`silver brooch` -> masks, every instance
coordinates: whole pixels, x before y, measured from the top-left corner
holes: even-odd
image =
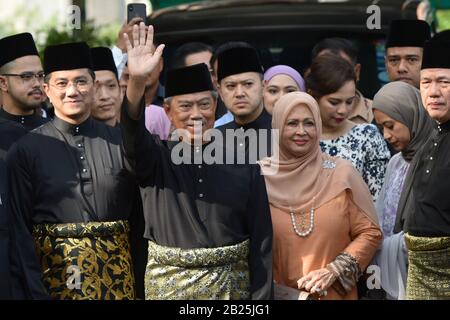
[[[334,169],[336,167],[336,163],[333,161],[329,160],[325,160],[322,165],[323,168],[328,169]]]

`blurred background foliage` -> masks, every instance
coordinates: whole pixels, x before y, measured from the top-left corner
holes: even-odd
[[[59,29],[54,26],[38,31],[46,34],[46,38],[44,42],[38,44],[39,51],[42,52],[46,46],[51,45],[68,42],[73,42],[86,41],[91,47],[100,46],[104,46],[111,47],[116,42],[117,36],[121,26],[119,24],[99,27],[94,26],[93,21],[86,21],[81,23],[81,26],[79,30],[75,30]]]
[[[436,14],[438,23],[438,29],[439,31],[446,30],[450,29],[450,10],[437,10]]]
[[[121,27],[120,22],[103,25],[94,24],[93,20],[81,20],[80,24],[80,28],[74,29],[67,24],[66,17],[62,17],[54,15],[43,21],[36,4],[29,3],[29,4],[17,6],[9,17],[0,20],[0,38],[13,34],[27,31],[32,33],[39,51],[42,54],[46,46],[51,45],[68,42],[85,41],[91,46],[112,46],[116,41],[118,33]],[[20,16],[20,19],[15,18]]]

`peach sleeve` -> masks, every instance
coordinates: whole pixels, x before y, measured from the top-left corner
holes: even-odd
[[[351,243],[343,251],[354,257],[358,262],[361,271],[365,270],[375,254],[382,242],[382,232],[379,226],[372,221],[360,208],[356,206],[351,197],[349,192],[347,192],[347,197],[349,217]]]

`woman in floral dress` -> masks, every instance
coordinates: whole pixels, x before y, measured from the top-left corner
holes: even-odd
[[[352,109],[356,93],[356,75],[352,66],[345,60],[338,56],[325,54],[315,58],[305,78],[307,91],[315,98],[319,105],[322,121],[322,138],[320,144],[322,151],[332,156],[336,156],[350,161],[363,177],[375,202],[383,184],[386,166],[390,158],[390,153],[386,143],[374,124],[356,124],[347,119]]]

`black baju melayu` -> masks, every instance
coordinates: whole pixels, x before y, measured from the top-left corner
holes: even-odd
[[[7,299],[11,298],[10,285],[9,256],[10,221],[7,206],[8,195],[6,165],[5,160],[7,152],[12,144],[17,141],[17,140],[28,132],[21,126],[13,122],[0,119],[0,299]]]
[[[448,190],[450,190],[450,181],[448,178],[450,175],[450,121],[439,125],[436,134],[427,143],[423,148],[417,160],[417,168],[414,175],[413,190],[414,200],[414,212],[406,222],[405,228],[407,232],[414,236],[435,237],[450,237],[450,197],[448,197]]]
[[[35,113],[31,115],[21,116],[11,114],[7,112],[2,108],[0,108],[0,118],[18,123],[19,124],[29,131],[30,131],[48,122],[50,120],[49,119],[41,117]]]
[[[129,118],[127,105],[123,105],[121,122],[125,154],[135,169],[143,198],[144,214],[146,222],[144,235],[149,241],[149,262],[146,275],[146,298],[159,299],[219,299],[236,298],[267,299],[271,297],[272,283],[272,263],[271,259],[272,231],[270,214],[264,180],[258,165],[207,164],[201,159],[196,163],[187,163],[175,164],[172,157],[175,150],[186,143],[175,141],[161,141],[158,137],[147,132],[144,123],[143,106],[139,122]],[[239,288],[224,288],[221,292],[218,288],[222,282],[223,277],[230,277],[230,284],[240,283]],[[188,146],[188,153],[205,152],[207,148],[212,147],[211,143],[196,147]],[[217,279],[210,278],[215,271]]]
[[[12,266],[15,288],[18,298],[41,298],[45,296],[41,279],[43,274],[45,289],[54,297],[75,299],[134,299],[134,282],[129,247],[128,222],[135,198],[131,193],[135,189],[135,178],[125,167],[121,151],[121,136],[119,128],[113,128],[89,118],[76,127],[56,117],[52,121],[31,132],[10,150],[7,160],[11,190],[11,209],[14,232],[13,246],[16,254]],[[68,279],[73,275],[73,283]],[[68,280],[73,286],[67,285]]]
[[[234,148],[237,154],[244,151],[246,155],[246,163],[254,164],[254,160],[260,160],[265,157],[270,157],[272,154],[272,135],[271,131],[272,127],[272,117],[263,107],[262,113],[253,121],[244,125],[238,124],[236,120],[218,127],[216,128],[222,132],[225,141],[227,141],[227,132],[233,130],[236,134],[245,134],[252,130],[256,133],[256,140],[250,143],[249,136],[245,137],[245,143],[240,143],[238,138],[234,139]],[[257,152],[257,154],[252,157],[248,154],[251,152]],[[262,134],[263,132],[268,134]],[[231,148],[233,145],[231,142]]]
[[[450,121],[439,125],[436,133],[430,138],[416,155],[411,165],[412,167],[405,182],[404,195],[400,202],[402,206],[397,219],[397,228],[403,228],[407,233],[405,239],[408,250],[409,265],[408,270],[408,278],[406,292],[407,299],[448,299],[450,295],[448,288],[450,281],[450,201],[448,196],[450,168]]]

